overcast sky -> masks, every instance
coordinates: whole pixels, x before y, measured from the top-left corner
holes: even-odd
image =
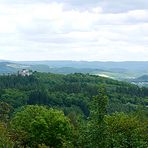
[[[132,0],[134,1],[126,0],[0,0],[0,59],[17,60],[73,60],[106,61],[125,61],[148,60],[148,0]]]

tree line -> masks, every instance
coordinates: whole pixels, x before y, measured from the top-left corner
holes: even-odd
[[[64,75],[47,73],[42,73],[34,72],[33,75],[27,76],[18,76],[14,75],[4,76],[0,76],[0,147],[53,147],[57,148],[64,147],[74,148],[72,147],[89,148],[115,148],[119,147],[128,148],[147,148],[148,144],[147,126],[148,122],[147,118],[148,88],[140,88],[135,85],[110,79],[87,74],[80,74],[80,73]]]

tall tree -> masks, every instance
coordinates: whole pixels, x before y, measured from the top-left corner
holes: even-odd
[[[54,109],[48,109],[42,106],[36,106],[31,105],[23,108],[21,109],[23,110],[19,112],[15,115],[10,124],[13,132],[13,137],[16,142],[17,140],[17,145],[28,146],[35,147],[40,144],[45,144],[46,146],[55,147],[59,147],[70,146],[71,142],[72,132],[72,128],[69,122],[68,118],[66,118],[62,112]]]
[[[108,98],[106,94],[106,91],[105,86],[101,85],[99,88],[98,93],[98,95],[94,97],[93,97],[91,109],[91,116],[92,130],[91,128],[92,136],[92,142],[93,146],[98,147],[105,147],[106,141],[106,126],[104,120],[104,118],[107,113]]]
[[[104,120],[105,115],[107,114],[107,110],[108,98],[106,94],[106,91],[105,86],[101,85],[99,88],[97,96],[93,97],[90,107],[90,118],[86,127],[84,126],[82,130],[82,134],[84,138],[81,143],[87,145],[84,147],[88,147],[101,148],[105,147],[106,143],[106,126]]]

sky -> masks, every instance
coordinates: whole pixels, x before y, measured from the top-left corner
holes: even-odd
[[[126,0],[0,0],[0,59],[14,60],[16,61],[55,60],[97,61],[148,61],[148,0],[132,0],[134,1]]]

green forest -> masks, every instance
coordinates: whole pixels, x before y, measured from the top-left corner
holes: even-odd
[[[148,88],[142,87],[125,82],[110,79],[88,74],[83,74],[79,73],[63,75],[64,74],[57,74],[33,72],[33,74],[29,76],[13,75],[1,75],[0,78],[0,148],[148,148]]]

